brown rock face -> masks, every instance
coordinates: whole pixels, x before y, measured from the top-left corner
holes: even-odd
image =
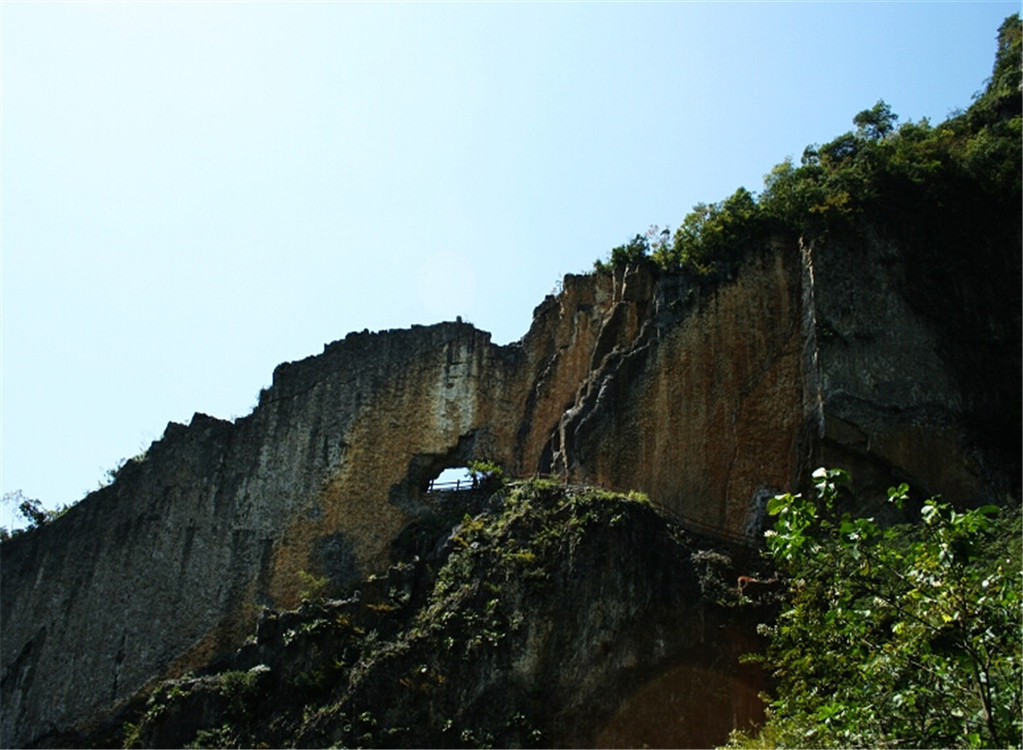
[[[617,488],[636,488],[709,529],[742,534],[756,526],[757,500],[765,490],[792,487],[806,458],[805,426],[812,417],[803,368],[805,332],[801,313],[801,276],[799,256],[778,246],[774,252],[754,258],[735,281],[710,294],[687,288],[682,278],[660,283],[637,332],[633,330],[604,355],[559,424],[554,465],[580,480]],[[610,314],[628,318],[624,301]]]
[[[479,458],[497,462],[518,477],[540,472],[625,490],[636,488],[707,529],[731,536],[756,533],[764,499],[774,492],[800,489],[809,469],[822,462],[851,467],[868,503],[897,478],[963,503],[1018,496],[1018,465],[992,459],[980,415],[1019,408],[1019,357],[976,386],[950,346],[965,324],[928,315],[912,285],[905,282],[907,258],[883,237],[833,239],[821,246],[777,242],[754,253],[735,278],[716,287],[638,267],[612,276],[568,276],[562,293],[540,304],[529,333],[517,344],[496,347],[487,334],[461,322],[347,337],[304,361],[281,365],[251,415],[231,423],[196,414],[189,426],[172,424],[141,460],[128,462],[111,485],[92,494],[52,524],[2,544],[2,744],[23,745],[51,730],[81,724],[125,700],[154,679],[181,672],[239,644],[253,626],[258,606],[288,607],[297,601],[304,571],[343,586],[387,566],[389,543],[422,509],[426,484],[444,468]],[[1018,313],[1007,329],[985,313],[971,317],[967,332],[986,341],[1019,334]]]

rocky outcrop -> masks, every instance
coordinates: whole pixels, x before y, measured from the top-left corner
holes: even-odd
[[[884,489],[905,480],[923,497],[939,494],[955,504],[1019,502],[1021,462],[1021,361],[1021,227],[1019,222],[989,226],[987,234],[939,244],[918,226],[888,232],[870,223],[857,234],[804,245],[814,366],[808,367],[819,411],[816,463],[849,468],[857,478],[859,493],[867,504],[884,496]]]
[[[90,495],[55,522],[2,544],[2,743],[21,746],[51,731],[89,722],[156,679],[181,673],[237,646],[253,627],[260,606],[295,606],[305,573],[326,577],[337,590],[388,566],[391,540],[424,511],[426,483],[444,468],[486,458],[517,477],[542,472],[622,490],[636,489],[708,531],[738,537],[757,529],[764,499],[777,490],[800,490],[808,470],[822,461],[850,467],[866,504],[897,478],[962,503],[1019,497],[1019,465],[1019,418],[991,434],[991,414],[1019,414],[1019,233],[1004,234],[988,251],[1016,269],[983,286],[986,295],[1000,294],[1007,306],[970,303],[979,288],[964,273],[950,279],[937,261],[919,278],[920,254],[913,246],[871,227],[810,243],[779,239],[751,252],[735,277],[715,284],[640,267],[610,275],[566,276],[563,292],[542,302],[524,339],[497,347],[486,333],[462,323],[350,335],[312,358],[279,366],[251,415],[230,423],[197,414],[189,426],[171,424],[145,455],[124,465],[111,485]],[[1015,346],[974,378],[962,354],[1000,352]],[[934,314],[928,290],[936,284],[962,316]]]
[[[164,683],[143,706],[126,715],[126,744],[135,747],[229,746],[510,747],[706,747],[723,742],[731,731],[762,719],[763,676],[756,667],[739,663],[739,656],[758,647],[755,626],[773,605],[740,597],[734,590],[735,572],[728,558],[699,551],[692,540],[643,501],[543,480],[500,491],[461,508],[454,498],[440,502],[438,513],[449,518],[462,513],[466,520],[453,526],[428,516],[395,547],[401,559],[384,575],[361,583],[356,594],[343,600],[311,601],[292,612],[263,611],[251,641],[204,673]],[[123,744],[116,735],[64,737],[76,745]],[[427,538],[425,557],[411,554]]]

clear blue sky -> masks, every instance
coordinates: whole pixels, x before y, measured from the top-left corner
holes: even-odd
[[[20,489],[50,507],[82,498],[120,459],[143,451],[170,420],[188,422],[196,410],[227,419],[249,413],[277,363],[314,354],[352,330],[392,328],[463,317],[507,344],[527,332],[533,309],[565,273],[589,271],[594,260],[652,224],[676,226],[694,203],[720,200],[742,185],[756,192],[773,164],[851,129],[852,115],[884,98],[903,119],[944,119],[953,108],[968,106],[991,72],[997,27],[1019,2],[899,2],[461,3],[1,3],[0,144],[2,191],[0,491]]]

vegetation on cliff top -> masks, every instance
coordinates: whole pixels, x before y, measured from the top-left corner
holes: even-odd
[[[1021,26],[1019,14],[1007,18],[999,29],[996,59],[991,79],[968,111],[956,114],[934,127],[926,119],[897,126],[898,117],[883,100],[854,116],[855,129],[821,146],[808,146],[797,167],[790,158],[774,167],[765,178],[763,191],[757,197],[743,187],[721,202],[696,205],[674,232],[656,226],[611,251],[609,263],[596,261],[596,271],[604,272],[648,259],[666,271],[684,271],[699,277],[726,278],[733,274],[750,248],[778,235],[800,236],[811,239],[824,236],[832,229],[852,226],[864,214],[898,229],[901,219],[913,215],[912,228],[923,219],[953,228],[951,238],[961,237],[973,228],[985,229],[991,218],[1004,216],[1007,208],[1018,214],[1021,192]],[[940,242],[944,234],[940,229],[928,235]]]
[[[788,609],[766,631],[771,638],[768,652],[757,660],[773,671],[778,681],[766,725],[754,736],[735,735],[732,746],[773,747],[1023,747],[1023,572],[1020,510],[986,506],[960,513],[936,498],[923,502],[917,523],[882,528],[870,518],[854,518],[841,510],[847,476],[843,471],[819,469],[814,476],[817,492],[815,500],[791,494],[776,497],[767,508],[778,520],[768,536],[769,554],[790,580]],[[889,490],[890,501],[902,509],[911,506],[906,485]]]

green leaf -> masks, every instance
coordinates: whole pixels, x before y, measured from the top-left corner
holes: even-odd
[[[770,516],[774,516],[778,515],[786,509],[792,500],[792,495],[777,495],[769,499],[766,506],[766,511]]]

